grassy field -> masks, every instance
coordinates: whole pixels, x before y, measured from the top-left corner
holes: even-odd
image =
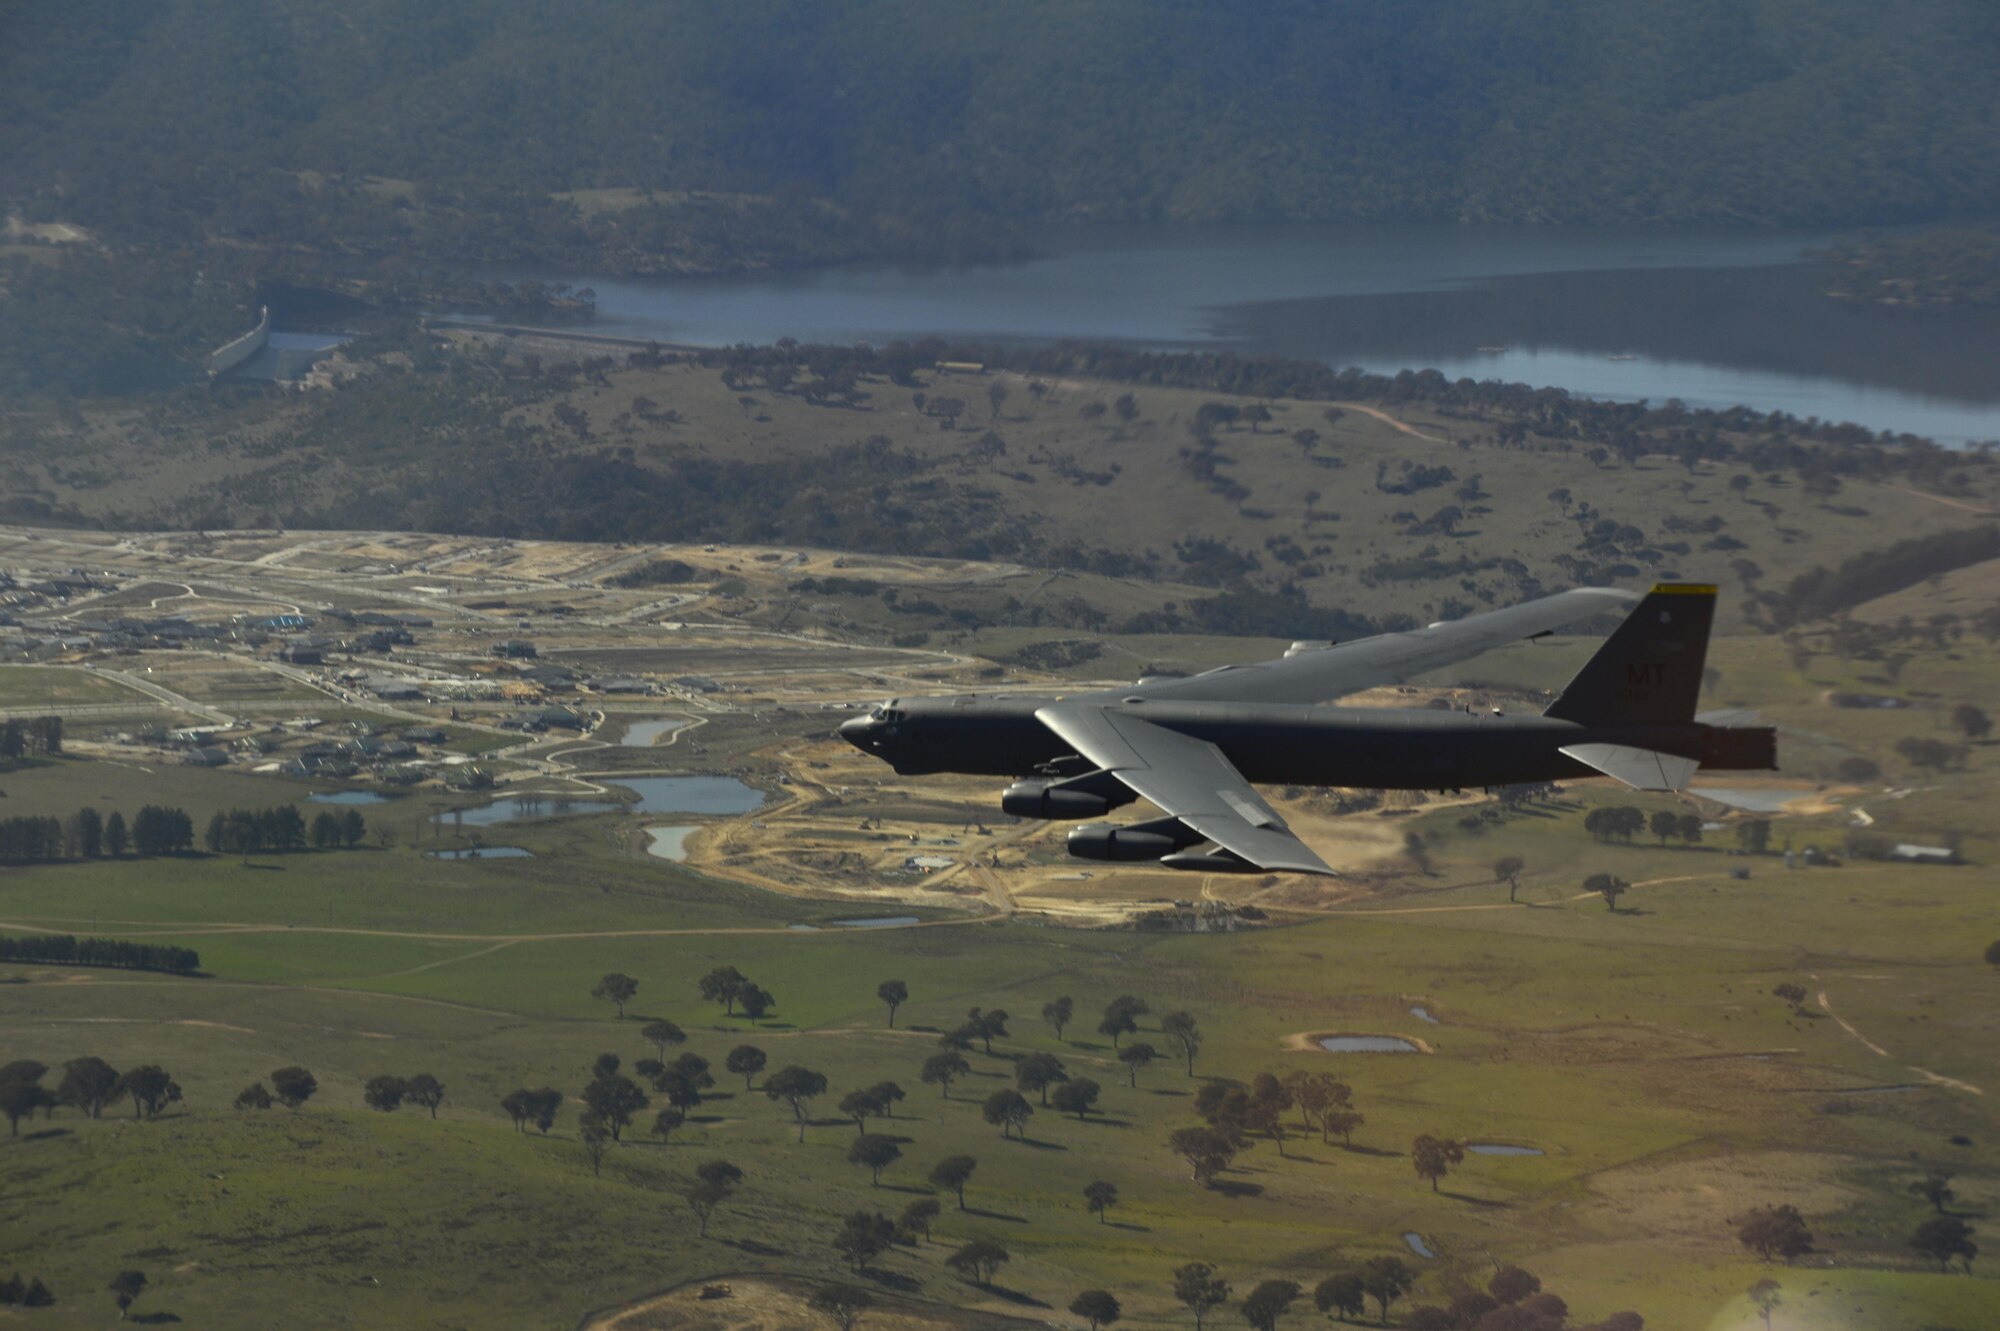
[[[890,1255],[879,1278],[916,1297],[1034,1317],[1056,1317],[1079,1287],[1114,1288],[1136,1326],[1182,1326],[1167,1274],[1182,1259],[1214,1260],[1241,1292],[1270,1275],[1309,1282],[1377,1254],[1400,1252],[1424,1273],[1413,1302],[1437,1301],[1499,1260],[1528,1264],[1586,1321],[1632,1306],[1657,1327],[1748,1328],[1743,1289],[1765,1272],[1733,1245],[1728,1219],[1750,1205],[1790,1201],[1807,1214],[1821,1251],[1778,1275],[1792,1308],[1828,1314],[1813,1325],[1978,1327],[2000,1293],[1989,1276],[1927,1273],[1902,1243],[1925,1209],[1904,1187],[1928,1164],[1957,1170],[1958,1209],[1977,1218],[2000,1200],[1992,1060],[2000,1045],[2000,979],[1977,955],[2000,924],[1985,870],[1870,867],[1786,872],[1769,856],[1740,881],[1722,850],[1599,845],[1581,834],[1582,799],[1466,834],[1452,809],[1416,815],[1437,837],[1435,869],[1281,928],[1234,935],[1149,935],[970,921],[882,931],[796,930],[841,908],[730,888],[634,855],[615,815],[486,829],[538,858],[453,864],[424,860],[413,834],[430,796],[369,813],[400,832],[393,845],[346,853],[9,870],[0,891],[4,925],[127,934],[199,948],[208,979],[8,967],[27,983],[0,990],[0,1055],[56,1062],[81,1052],[168,1065],[187,1098],[158,1122],[60,1113],[0,1145],[0,1225],[12,1260],[63,1299],[34,1325],[93,1326],[109,1316],[108,1273],[138,1265],[157,1282],[141,1307],[208,1324],[302,1319],[316,1326],[568,1326],[582,1312],[716,1272],[841,1273],[827,1239],[839,1213],[904,1206],[936,1158],[963,1150],[981,1161],[963,1215],[948,1199],[936,1241]],[[574,1101],[547,1138],[514,1133],[497,1100],[520,1084],[582,1089],[595,1054],[648,1055],[636,1028],[651,1016],[677,1020],[708,1059],[746,1040],[831,1079],[802,1146],[784,1109],[729,1076],[670,1146],[627,1138],[595,1179],[575,1139]],[[1198,1082],[1164,1059],[1129,1089],[1093,1021],[1104,1001],[1128,991],[1152,1003],[1143,1038],[1163,1047],[1156,1015],[1185,1006],[1207,1031],[1199,1078],[1330,1067],[1351,1081],[1367,1121],[1351,1146],[1260,1142],[1207,1191],[1163,1147]],[[1086,1122],[1038,1111],[1025,1142],[1002,1142],[977,1105],[1037,1049],[1104,1084],[1103,1113]],[[890,1123],[905,1152],[877,1189],[843,1157],[854,1125],[833,1118],[840,1094],[888,1077],[911,1091]],[[75,760],[12,774],[9,805],[24,810],[137,797],[144,774]],[[936,1036],[975,1005],[1013,1012],[1010,1032],[945,1099],[915,1077]],[[1542,1157],[1469,1157],[1434,1196],[1410,1170],[1409,1140],[1422,1131],[1539,1147]],[[747,1185],[701,1240],[679,1195],[692,1164],[718,1155],[745,1168]],[[440,1118],[366,1110],[359,1086],[373,1074],[422,1070],[448,1087]],[[700,1000],[693,980],[725,962],[762,981],[780,1003],[756,1028]],[[230,1110],[242,1085],[294,1061],[313,1068],[323,1089],[299,1112]],[[981,1234],[1014,1253],[991,1291],[963,1284],[940,1265],[952,1245]],[[1428,1055],[1332,1055],[1287,1045],[1317,1032],[1398,1034],[1428,1043]],[[177,792],[194,809],[241,801],[251,777],[189,772]],[[1616,915],[1575,887],[1595,867],[1638,883]],[[588,991],[614,968],[642,985],[623,1024]],[[1531,861],[1514,908],[1483,866],[1508,851]],[[1117,1182],[1125,1201],[1100,1225],[1077,1190],[1094,1176]],[[1084,1013],[1062,1043],[1034,1015],[1060,993]],[[893,976],[914,994],[891,1032],[873,988]],[[1802,1017],[1768,994],[1789,979],[1813,994]],[[1404,1234],[1418,1233],[1437,1258],[1415,1259]]]

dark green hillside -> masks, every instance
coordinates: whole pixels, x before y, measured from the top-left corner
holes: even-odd
[[[426,1],[76,0],[66,5],[12,5],[0,22],[0,195],[32,217],[61,217],[132,239],[169,234],[459,256],[631,245],[685,202],[666,195],[623,228],[550,193],[610,189],[775,193],[782,218],[818,197],[840,204],[847,251],[937,242],[939,219],[1056,216],[1772,223],[1905,220],[2000,208],[2000,9],[1977,0],[1432,0],[1175,0],[982,0],[796,0],[439,4]]]

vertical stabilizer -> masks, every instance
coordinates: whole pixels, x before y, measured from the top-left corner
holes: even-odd
[[[1590,725],[1686,724],[1693,721],[1699,695],[1717,588],[1706,584],[1658,584],[1647,594],[1545,712],[1550,717]]]

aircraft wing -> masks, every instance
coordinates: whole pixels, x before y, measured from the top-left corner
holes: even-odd
[[[1289,830],[1281,817],[1263,800],[1216,746],[1131,716],[1083,703],[1054,704],[1037,710],[1035,717],[1086,758],[1138,794],[1219,846],[1255,866],[1271,870],[1328,874],[1335,872]]]
[[[1628,610],[1639,597],[1618,589],[1584,588],[1407,632],[1380,635],[1298,653],[1259,664],[1227,667],[1186,678],[1155,681],[1113,691],[1102,696],[1230,702],[1325,703],[1367,688],[1401,681],[1440,666],[1466,660],[1513,641],[1536,637],[1599,612]]]

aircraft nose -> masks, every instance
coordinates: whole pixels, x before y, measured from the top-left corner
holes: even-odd
[[[837,728],[837,733],[850,744],[865,751],[870,747],[870,741],[877,731],[877,724],[872,718],[864,716],[852,718],[840,724]]]

